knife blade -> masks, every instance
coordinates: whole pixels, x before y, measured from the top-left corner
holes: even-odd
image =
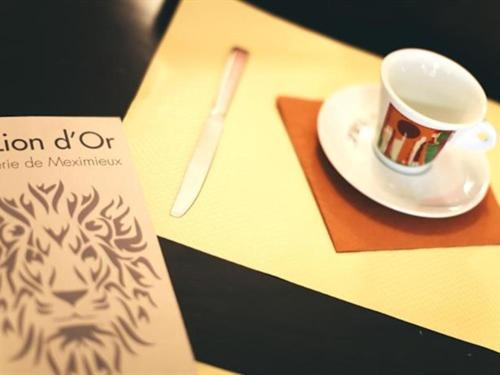
[[[171,216],[176,217],[181,217],[188,211],[195,201],[201,190],[215,155],[218,143],[221,136],[224,124],[224,119],[244,69],[248,56],[248,52],[238,47],[234,47],[231,51],[225,66],[218,93],[211,111],[204,125],[191,159],[188,165],[182,182],[176,198],[170,212]]]

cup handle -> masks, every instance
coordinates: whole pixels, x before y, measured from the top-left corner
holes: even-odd
[[[497,139],[497,134],[493,125],[487,121],[483,121],[469,128],[461,130],[457,130],[451,139],[449,143],[458,147],[472,150],[483,151],[490,150],[495,146]]]

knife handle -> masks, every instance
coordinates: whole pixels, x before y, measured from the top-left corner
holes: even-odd
[[[242,73],[248,56],[248,52],[240,48],[236,47],[233,48],[229,57],[226,63],[218,94],[215,101],[211,114],[214,115],[224,117],[228,109]]]

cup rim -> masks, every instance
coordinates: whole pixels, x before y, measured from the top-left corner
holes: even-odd
[[[443,55],[429,50],[416,48],[404,48],[392,52],[385,56],[382,62],[381,73],[381,77],[382,85],[387,92],[390,98],[390,102],[404,115],[417,123],[430,128],[453,131],[473,126],[485,120],[487,109],[487,98],[484,90],[478,81],[468,70],[458,63],[451,59]],[[404,102],[394,90],[389,81],[389,62],[395,58],[405,54],[417,54],[430,56],[452,65],[456,67],[468,77],[481,95],[481,104],[480,115],[475,121],[467,122],[452,123],[438,120],[423,114],[419,112]]]

